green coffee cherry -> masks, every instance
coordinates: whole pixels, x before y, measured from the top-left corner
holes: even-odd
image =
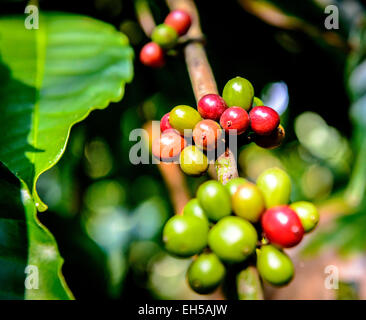
[[[210,247],[215,254],[222,260],[231,263],[237,263],[245,260],[254,252],[258,238],[256,230],[251,223],[241,218],[232,216],[222,218],[216,225],[215,224],[209,232],[208,241]]]
[[[264,197],[266,208],[270,208],[279,205],[288,204],[290,199],[291,189],[291,182],[290,178],[286,172],[276,167],[265,170],[258,178],[256,183],[258,187],[261,191]]]
[[[252,108],[256,107],[257,106],[264,106],[264,104],[261,99],[257,98],[259,97],[254,97],[253,100],[252,104]]]
[[[179,257],[190,257],[202,251],[207,246],[208,226],[202,219],[191,216],[174,216],[168,220],[163,229],[163,241],[168,252]]]
[[[217,221],[222,218],[231,214],[231,202],[230,195],[226,188],[219,182],[214,180],[204,182],[198,189],[197,196],[200,204],[204,210],[207,216],[210,220]]]
[[[239,186],[244,184],[248,182],[245,178],[239,177],[232,179],[227,182],[225,186],[229,192],[232,197],[234,195],[236,191]]]
[[[197,176],[201,175],[207,171],[208,167],[208,160],[206,156],[195,146],[189,146],[185,148],[181,151],[180,158],[180,166],[183,172],[189,175],[193,176]]]
[[[245,219],[253,223],[257,222],[265,209],[264,199],[262,194],[258,187],[252,183],[248,182],[238,187],[238,188],[232,199],[233,210],[236,215]]]
[[[175,29],[170,26],[163,24],[159,24],[161,25],[156,26],[153,31],[151,37],[152,41],[156,43],[162,47],[166,49],[172,48],[177,42],[178,38],[178,35]]]
[[[300,219],[303,226],[305,232],[307,233],[311,231],[315,228],[319,221],[319,214],[317,209],[315,205],[309,202],[305,201],[300,201],[291,204],[290,207],[296,212]]]
[[[184,134],[184,130],[193,130],[196,124],[202,120],[202,119],[198,111],[191,107],[186,105],[178,105],[171,110],[169,114],[169,122],[172,127],[177,130],[183,135]]]
[[[284,285],[290,282],[293,277],[294,273],[294,267],[292,262],[290,258],[283,252],[271,245],[264,245],[261,249],[257,250],[257,268],[260,275],[264,280],[273,285],[278,286]]]
[[[241,271],[237,274],[236,279],[238,299],[241,300],[263,300],[263,293],[262,284],[257,270],[255,266],[250,265],[247,266]]]
[[[194,261],[193,261],[188,270],[187,277],[191,288],[196,292],[200,294],[207,294],[212,292],[219,286],[223,279],[225,275],[225,267],[215,254],[211,253],[203,253]]]
[[[186,216],[194,216],[199,218],[203,220],[209,224],[208,219],[206,215],[197,198],[193,198],[195,199],[191,199],[185,206],[183,210],[183,215]]]
[[[229,107],[234,106],[241,107],[247,110],[251,108],[254,95],[254,89],[251,83],[247,79],[240,77],[235,77],[227,82],[223,90],[222,96],[228,106]]]

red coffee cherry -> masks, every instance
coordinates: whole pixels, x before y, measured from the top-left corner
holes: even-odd
[[[207,150],[212,150],[216,148],[218,139],[220,139],[222,135],[222,129],[218,123],[210,119],[206,119],[201,121],[197,123],[193,131],[193,138],[197,147]]]
[[[150,42],[146,44],[145,44],[142,49],[140,53],[140,60],[144,65],[155,68],[159,68],[165,65],[164,53],[163,49],[157,44],[154,42]]]
[[[180,155],[181,151],[185,148],[187,144],[185,139],[181,137],[177,131],[173,129],[169,129],[161,134],[160,138],[155,139],[152,144],[152,152],[155,157],[164,161],[174,160]]]
[[[280,118],[277,112],[271,108],[266,106],[257,106],[252,109],[249,114],[251,125],[252,130],[259,135],[268,135],[272,133],[276,129],[280,123]]]
[[[197,108],[199,112],[203,118],[218,121],[223,112],[227,109],[227,106],[223,98],[216,94],[207,94],[200,99],[198,103],[198,108]]]
[[[276,206],[269,209],[263,214],[261,221],[262,227],[265,235],[271,243],[278,245],[285,248],[289,248],[295,246],[301,241],[304,234],[304,229],[302,225],[301,221],[296,212],[286,205],[282,205],[280,206]]]
[[[179,36],[183,35],[187,32],[191,25],[191,19],[190,15],[186,12],[182,10],[173,10],[173,11],[169,13],[164,22],[165,24],[170,26],[174,28],[177,32]]]
[[[169,122],[169,113],[166,113],[161,119],[160,123],[160,127],[162,134],[165,130],[172,129],[173,129]]]
[[[237,130],[235,133],[239,135],[245,132],[249,126],[250,122],[249,116],[246,110],[242,108],[238,107],[231,107],[227,109],[226,109],[221,116],[220,121],[220,123],[223,128],[226,132],[230,134],[234,134],[233,130]]]

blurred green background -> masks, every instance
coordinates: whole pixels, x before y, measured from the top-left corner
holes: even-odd
[[[286,129],[286,141],[278,150],[270,151],[252,145],[246,146],[239,152],[238,162],[241,175],[253,180],[265,169],[276,165],[285,168],[290,174],[294,184],[292,201],[303,199],[315,202],[325,216],[345,215],[337,219],[332,228],[321,228],[305,248],[306,253],[322,255],[324,245],[331,245],[344,254],[366,249],[365,183],[366,179],[365,135],[366,117],[366,95],[365,9],[359,1],[266,1],[196,1],[201,18],[202,29],[207,38],[207,53],[220,91],[228,80],[240,74],[252,82],[257,96],[281,113],[281,121]],[[129,141],[130,130],[143,127],[149,120],[158,120],[176,104],[196,105],[183,57],[179,54],[170,58],[164,69],[152,70],[143,66],[135,58],[133,82],[127,85],[123,102],[111,104],[106,110],[92,112],[86,120],[73,127],[66,152],[59,163],[40,177],[38,187],[40,196],[49,207],[48,212],[38,214],[41,220],[55,236],[61,253],[65,260],[63,272],[69,286],[76,298],[108,298],[134,300],[143,298],[180,299],[206,298],[192,292],[183,280],[190,259],[175,259],[165,253],[161,244],[161,232],[163,224],[174,212],[167,190],[156,165],[132,165],[129,161],[129,150],[134,143]],[[112,24],[128,36],[137,56],[140,49],[148,40],[138,25],[132,0],[94,0],[74,1],[44,0],[38,2],[43,11],[62,11],[85,14]],[[327,30],[324,26],[324,6],[335,3],[340,9],[340,30]],[[149,1],[156,21],[161,23],[169,10],[163,0]],[[25,4],[20,1],[2,5],[2,14],[17,13]],[[198,178],[186,178],[192,196],[200,184],[210,177],[205,176]],[[348,298],[353,292],[346,284],[344,292]],[[221,292],[208,298],[222,298]],[[227,292],[229,297],[236,294]]]

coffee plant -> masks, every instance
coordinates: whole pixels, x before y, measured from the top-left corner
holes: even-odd
[[[360,1],[334,1],[340,13],[329,24],[323,3],[311,1],[243,0],[222,3],[187,0],[105,0],[76,2],[40,0],[5,0],[1,4],[0,27],[0,299],[70,299],[90,297],[132,300],[143,298],[174,299],[209,298],[251,300],[286,298],[308,297],[304,280],[312,271],[323,275],[324,270],[302,267],[301,254],[321,254],[325,245],[335,251],[332,264],[343,266],[339,254],[357,253],[363,258],[365,249],[366,131],[365,73],[366,41],[365,7]],[[362,298],[361,278],[345,276],[343,272],[334,299]],[[310,296],[319,299],[324,286],[324,277],[319,277]]]

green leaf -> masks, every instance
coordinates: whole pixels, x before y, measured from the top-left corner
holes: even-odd
[[[111,102],[119,101],[123,96],[125,83],[131,81],[133,74],[133,52],[126,37],[107,24],[84,16],[59,13],[42,13],[40,17],[38,30],[24,28],[24,16],[13,16],[0,19],[0,126],[1,130],[0,141],[0,160],[19,178],[24,181],[31,191],[38,210],[42,211],[47,208],[39,199],[36,190],[36,182],[41,173],[53,166],[63,154],[72,125],[82,120],[94,109],[103,109]]]
[[[68,299],[72,299],[73,297],[64,280],[61,271],[63,260],[60,255],[55,240],[48,230],[41,224],[37,218],[37,211],[29,191],[25,183],[20,182],[5,168],[0,166],[0,267],[0,299]],[[27,290],[25,286],[26,276],[28,276],[27,284],[31,285]],[[25,273],[27,265],[31,268]],[[38,274],[38,282],[36,278]]]

